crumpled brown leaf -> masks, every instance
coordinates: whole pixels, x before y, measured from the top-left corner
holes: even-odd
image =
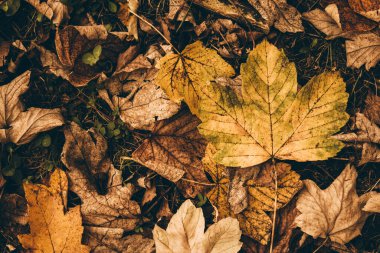
[[[122,1],[118,1],[120,5],[120,9],[118,11],[117,15],[121,22],[126,26],[128,30],[128,34],[132,36],[137,40],[138,40],[138,18],[134,15],[131,12],[131,11],[135,13],[136,13],[138,9],[140,4],[140,0],[130,0],[126,1],[120,0]]]
[[[216,253],[235,253],[239,251],[242,245],[240,241],[241,232],[239,228],[239,224],[237,220],[230,217],[223,219],[212,225],[204,232],[205,226],[205,222],[201,208],[197,208],[192,204],[191,200],[186,200],[174,215],[171,220],[166,230],[163,229],[156,225],[153,231],[153,235],[156,247],[157,253],[181,252],[188,253],[192,252],[203,253],[211,252]]]
[[[133,159],[171,181],[176,183],[186,196],[194,197],[205,189],[204,185],[190,182],[193,181],[207,183],[208,181],[204,172],[201,160],[204,154],[206,142],[199,133],[197,127],[200,121],[186,110],[166,120],[158,121],[155,125],[150,137],[144,140],[142,144],[134,151],[132,155]]]
[[[38,12],[42,14],[54,23],[54,24],[59,25],[63,20],[67,20],[70,18],[69,14],[68,7],[59,0],[48,0],[45,2],[40,1],[42,0],[26,0],[26,3],[27,2],[33,6]]]
[[[49,183],[49,187],[44,185],[24,183],[25,196],[28,202],[28,209],[30,230],[30,234],[22,235],[18,235],[18,238],[23,247],[34,252],[91,252],[88,246],[81,244],[82,234],[83,233],[82,220],[80,213],[80,205],[66,211],[68,181],[65,172],[57,168],[51,176]]]
[[[100,227],[85,227],[85,240],[92,249],[92,253],[134,253],[138,252],[145,253],[150,253],[154,252],[154,240],[147,238],[145,238],[141,235],[135,234],[133,235],[123,236],[124,230],[122,229],[112,229]]]
[[[348,2],[351,8],[356,12],[364,16],[377,22],[380,22],[380,1],[376,0],[348,0]]]
[[[118,55],[126,49],[127,43],[124,41],[127,34],[120,32],[114,32],[108,33],[106,29],[103,25],[95,25],[93,26],[66,26],[62,29],[57,31],[55,38],[55,44],[57,53],[57,57],[51,52],[40,47],[36,47],[40,50],[40,58],[43,66],[48,67],[50,72],[67,80],[73,85],[77,87],[84,86],[89,82],[99,77],[103,71],[102,67],[97,65],[91,66],[82,62],[82,55],[92,50],[96,45],[101,45],[102,51],[99,61],[105,60],[109,60],[112,62],[116,62]]]
[[[29,143],[39,132],[47,131],[64,124],[64,120],[59,109],[46,109],[31,107],[26,112],[19,98],[28,88],[31,72],[27,71],[14,79],[8,84],[0,86],[0,143],[12,142],[18,145]]]
[[[320,237],[323,238],[329,237],[331,241],[343,244],[347,243],[354,238],[359,235],[362,228],[369,213],[362,210],[367,201],[379,193],[369,192],[359,197],[356,192],[356,183],[357,173],[354,166],[348,164],[342,172],[327,189],[321,190],[312,180],[305,180],[304,183],[306,187],[300,194],[297,203],[297,209],[302,213],[294,219],[296,224],[304,232],[316,238]],[[380,210],[375,210],[376,212],[380,212]]]

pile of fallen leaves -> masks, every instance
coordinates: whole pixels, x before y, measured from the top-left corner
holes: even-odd
[[[214,252],[377,252],[380,248],[378,215],[380,211],[379,175],[380,149],[380,98],[378,94],[380,75],[380,0],[323,0],[319,1],[253,0],[163,0],[159,1],[137,0],[0,0],[0,211],[0,248],[2,252]]]

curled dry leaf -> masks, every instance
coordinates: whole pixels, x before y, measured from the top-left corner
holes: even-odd
[[[65,212],[67,199],[68,182],[65,172],[56,168],[50,179],[50,186],[35,184],[31,184],[23,183],[25,194],[28,204],[28,212],[29,218],[30,234],[24,235],[19,235],[18,238],[24,249],[31,250],[35,252],[39,251],[44,252],[91,252],[89,247],[81,244],[83,230],[82,223],[82,219],[80,213],[80,205],[72,208]]]
[[[40,1],[42,0],[25,0],[34,7],[38,12],[42,14],[54,23],[54,24],[59,25],[63,20],[67,20],[70,18],[69,14],[68,7],[60,1],[58,0],[48,0],[45,2]]]
[[[12,142],[18,145],[26,144],[32,140],[38,133],[50,130],[56,127],[63,125],[64,121],[59,109],[54,109],[30,108],[26,111],[24,111],[24,107],[19,99],[21,95],[27,91],[31,73],[29,70],[14,79],[8,84],[0,86],[0,143]]]
[[[73,85],[77,87],[84,86],[90,81],[99,77],[103,70],[101,66],[96,65],[92,66],[85,64],[82,60],[83,55],[93,50],[97,45],[101,45],[102,50],[99,60],[101,61],[107,59],[115,63],[119,54],[126,49],[125,34],[121,33],[108,33],[106,29],[103,25],[96,25],[94,26],[66,26],[62,29],[57,31],[55,39],[55,44],[57,52],[57,56],[53,53],[39,46],[40,58],[43,66],[48,67],[51,72],[67,80]]]
[[[142,144],[133,152],[132,157],[138,162],[169,180],[177,184],[186,196],[194,197],[199,193],[203,191],[205,187],[202,183],[207,183],[208,181],[204,172],[201,160],[204,154],[205,146],[205,141],[199,133],[197,128],[199,121],[196,117],[185,111],[180,113],[169,119],[160,121],[156,123],[149,138],[144,140]],[[190,181],[179,180],[183,178]],[[194,181],[199,183],[190,183]]]
[[[120,228],[128,231],[134,229],[138,221],[137,217],[140,213],[140,209],[138,204],[130,199],[134,191],[133,185],[129,184],[123,186],[121,171],[115,169],[106,155],[107,147],[107,141],[100,135],[91,130],[87,132],[79,128],[75,123],[72,123],[65,131],[66,142],[63,148],[62,157],[62,161],[68,169],[68,175],[70,179],[70,190],[74,192],[81,198],[82,202],[81,210],[85,226],[95,226],[107,228]],[[98,183],[103,183],[103,189],[99,192]]]
[[[171,53],[162,58],[159,63],[160,69],[157,74],[156,82],[165,92],[172,101],[179,103],[183,100],[186,102],[193,114],[198,114],[198,104],[203,88],[208,85],[208,83],[218,77],[226,77],[234,75],[234,69],[220,57],[215,50],[205,48],[200,41],[194,43],[189,45],[179,54]]]
[[[262,244],[266,244],[269,240],[271,229],[271,219],[265,212],[281,208],[287,204],[302,187],[302,184],[297,173],[291,170],[290,165],[283,163],[278,163],[274,168],[272,164],[266,163],[261,168],[251,168],[251,170],[261,171],[258,173],[250,174],[251,178],[246,177],[246,182],[243,181],[244,185],[232,185],[233,188],[229,189],[230,180],[226,174],[224,166],[216,164],[212,159],[215,149],[209,144],[206,150],[206,154],[203,162],[205,165],[205,170],[209,173],[216,185],[216,186],[206,194],[212,204],[218,211],[218,217],[223,218],[229,216],[236,217],[239,221],[243,233],[253,238]],[[235,204],[242,200],[247,201],[247,208],[238,214],[233,214],[234,207],[231,203]],[[276,194],[274,175],[274,169],[276,169],[278,185]],[[240,174],[247,173],[246,169],[240,173],[234,173],[233,183],[236,177],[242,178]],[[242,194],[234,195],[239,188]],[[277,202],[275,207],[275,200],[277,194]]]
[[[141,235],[136,234],[132,235],[125,236],[123,235],[124,231],[123,229],[111,229],[100,227],[85,227],[85,231],[88,243],[91,248],[93,253],[120,253],[118,252],[127,253],[150,253],[154,252],[154,241],[151,239],[145,238]]]
[[[238,252],[243,244],[240,242],[241,230],[240,232],[238,221],[232,218],[225,218],[210,226],[204,234],[205,222],[201,208],[197,208],[192,204],[191,200],[186,200],[174,215],[168,225],[167,229],[165,230],[156,225],[153,231],[153,235],[155,242],[157,253],[181,252],[188,253],[192,252],[205,253],[209,252],[218,253],[231,253]]]
[[[357,175],[356,168],[349,164],[327,189],[321,190],[313,181],[305,180],[304,183],[306,187],[300,194],[297,203],[297,209],[302,213],[294,219],[296,224],[304,232],[316,238],[320,237],[323,238],[329,237],[331,241],[343,244],[347,243],[360,234],[366,219],[370,213],[361,210],[368,200],[375,196],[373,192],[367,193],[359,197],[356,192],[356,181]],[[374,210],[378,213],[380,210]]]
[[[368,119],[364,114],[360,113],[356,113],[355,118],[355,128],[356,132],[336,135],[333,137],[342,141],[352,143],[363,143],[361,159],[358,165],[362,165],[368,162],[380,162],[380,149],[377,147],[380,143],[380,127],[375,124]]]
[[[226,166],[239,167],[247,167],[256,165],[266,161],[271,158],[275,158],[287,160],[306,161],[324,160],[337,154],[344,145],[339,141],[329,137],[338,130],[347,122],[348,115],[345,111],[348,97],[343,79],[335,72],[325,72],[313,78],[297,93],[297,77],[294,63],[290,63],[284,53],[266,41],[257,46],[249,55],[247,62],[241,65],[242,85],[242,96],[237,95],[231,88],[212,83],[203,88],[203,95],[200,102],[199,117],[202,122],[198,127],[201,134],[214,145],[217,150],[214,157],[215,161]]]
[[[262,30],[267,33],[269,32],[270,26],[267,21],[261,16],[266,13],[260,8],[257,9],[247,5],[245,5],[241,2],[233,2],[218,0],[187,0],[191,3],[193,3],[203,7],[204,8],[223,16],[236,20],[244,24],[248,23]]]
[[[138,18],[134,15],[131,12],[131,11],[135,13],[136,13],[138,9],[140,4],[140,0],[130,0],[126,1],[120,0],[122,1],[118,1],[120,5],[120,9],[118,10],[117,15],[121,22],[126,26],[128,30],[128,34],[132,36],[137,40],[138,40]]]

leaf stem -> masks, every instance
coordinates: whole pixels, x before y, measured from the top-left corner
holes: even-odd
[[[208,183],[200,182],[196,181],[183,178],[179,179],[181,180],[192,183],[197,184],[208,186],[214,186],[217,184],[213,183]]]
[[[275,186],[275,192],[274,207],[274,211],[272,223],[271,239],[270,246],[270,251],[268,252],[272,253],[273,252],[274,238],[276,224],[277,208],[277,201],[278,193],[277,195],[278,189],[277,171],[276,166],[275,160],[272,156],[273,172],[274,172]]]

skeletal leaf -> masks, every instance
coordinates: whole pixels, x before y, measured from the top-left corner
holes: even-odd
[[[186,200],[174,215],[171,220],[166,230],[163,229],[156,225],[153,231],[153,235],[155,242],[157,253],[170,252],[182,252],[186,253],[195,252],[204,253],[211,252],[215,253],[222,252],[226,252],[231,253],[239,251],[243,243],[239,242],[241,234],[237,220],[232,218],[226,218],[221,220],[209,227],[204,234],[205,222],[201,208],[197,208],[192,204],[191,200]]]
[[[28,88],[31,71],[27,71],[17,77],[8,84],[0,86],[0,142],[4,143],[8,142],[12,142],[18,145],[26,144],[32,140],[38,133],[50,130],[56,127],[63,125],[64,121],[59,109],[54,109],[30,108],[26,111],[24,111],[24,107],[19,99],[22,94],[25,93]]]
[[[188,180],[206,183],[208,182],[202,166],[201,160],[204,154],[205,146],[205,141],[198,132],[197,127],[200,121],[188,112],[182,112],[169,119],[160,121],[156,123],[151,135],[148,139],[145,139],[141,145],[133,152],[132,156],[135,160],[169,180],[176,183],[184,191],[185,195],[195,197],[200,191],[204,190],[204,186],[200,184],[193,184],[187,181],[179,180],[183,177]]]
[[[380,60],[380,36],[374,33],[366,33],[364,34],[360,34],[353,36],[350,40],[346,40],[346,44],[347,66],[354,68],[359,68],[364,65],[367,71],[368,70],[376,65]]]
[[[67,199],[67,194],[68,182],[65,172],[56,168],[50,179],[50,187],[44,185],[24,183],[24,187],[26,198],[28,202],[28,209],[30,230],[30,234],[24,235],[19,235],[18,238],[23,247],[34,252],[90,252],[90,247],[81,244],[83,230],[82,223],[82,219],[80,213],[80,205],[72,208],[65,212]]]
[[[156,82],[165,92],[172,101],[179,103],[183,100],[187,103],[192,113],[197,114],[198,110],[198,101],[201,95],[203,88],[207,86],[209,82],[213,80],[217,77],[230,76],[234,75],[234,69],[220,57],[215,50],[205,48],[200,41],[194,43],[189,45],[179,54],[168,54],[159,61],[160,69],[158,73],[157,72]]]
[[[227,166],[238,167],[249,167],[266,161],[271,158],[301,161],[307,161],[324,160],[337,154],[343,146],[341,142],[329,137],[338,130],[346,123],[349,115],[345,112],[348,95],[345,91],[345,83],[337,72],[325,72],[313,78],[297,93],[297,79],[295,65],[289,62],[284,53],[264,40],[249,55],[247,63],[241,65],[242,85],[242,96],[238,96],[231,88],[213,83],[203,88],[203,95],[200,103],[199,117],[202,122],[199,126],[200,133],[216,147],[217,151],[214,157],[216,162]]]
[[[211,145],[207,145],[206,154],[203,160],[205,166],[205,170],[209,173],[216,185],[206,194],[212,204],[217,210],[218,219],[230,216],[238,219],[243,233],[255,239],[264,245],[268,243],[270,236],[272,224],[271,218],[266,213],[266,211],[274,211],[274,206],[276,193],[273,176],[273,167],[269,164],[264,164],[259,173],[255,173],[247,182],[243,182],[248,186],[240,188],[243,190],[248,191],[248,195],[245,195],[248,204],[246,208],[238,214],[234,214],[232,207],[228,201],[232,200],[233,204],[236,198],[240,200],[239,196],[235,194],[229,188],[230,181],[226,173],[224,166],[216,164],[212,159],[213,154],[216,150]],[[299,179],[299,175],[291,170],[289,165],[284,163],[280,163],[275,166],[278,174],[278,182],[277,201],[276,210],[287,204],[292,198],[302,187],[302,183]],[[241,176],[236,173],[234,178]],[[259,168],[251,168],[251,170],[256,170]],[[232,196],[228,197],[229,193]]]
[[[45,16],[55,24],[58,25],[65,19],[69,19],[70,18],[69,14],[68,7],[60,1],[58,0],[49,0],[45,2],[43,2],[39,0],[27,0],[27,2],[33,6],[40,13]]]
[[[343,244],[347,243],[354,238],[359,235],[362,228],[369,213],[362,210],[369,198],[374,194],[373,192],[367,193],[359,197],[356,192],[356,182],[357,174],[356,170],[352,165],[348,164],[342,172],[327,189],[321,190],[313,181],[305,180],[304,183],[306,187],[300,194],[297,203],[297,209],[302,213],[294,219],[296,224],[304,232],[316,238],[320,237],[325,238],[328,236],[331,241]]]

